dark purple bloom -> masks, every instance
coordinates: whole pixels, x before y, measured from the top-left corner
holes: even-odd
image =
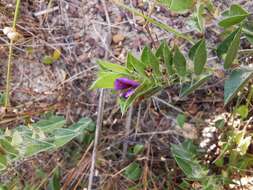
[[[126,78],[119,78],[115,80],[114,85],[114,89],[117,91],[121,91],[123,92],[119,95],[122,96],[120,97],[127,98],[133,94],[135,89],[139,86],[139,83],[133,80]]]

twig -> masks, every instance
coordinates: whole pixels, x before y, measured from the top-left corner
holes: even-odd
[[[59,10],[59,7],[58,6],[51,8],[47,9],[34,13],[33,12],[33,16],[38,17],[43,15],[46,14]]]
[[[88,186],[88,190],[92,190],[94,172],[95,168],[96,159],[97,147],[99,139],[100,130],[102,126],[104,109],[105,96],[105,92],[104,89],[101,89],[100,94],[99,102],[98,113],[96,129],[94,143],[93,151],[92,156],[90,172],[89,177]],[[106,0],[101,0],[101,2],[102,2],[108,25],[108,32],[110,36],[111,34],[111,24],[109,15],[105,1]],[[107,44],[105,44],[105,48],[108,49],[109,49],[109,45],[110,43],[107,39]],[[106,53],[105,57],[107,60],[108,56],[108,53]]]
[[[7,68],[6,83],[6,89],[5,96],[4,101],[5,99],[4,106],[5,104],[5,108],[6,110],[9,105],[9,100],[10,88],[11,72],[12,59],[13,49],[13,41],[12,39],[9,45],[9,50],[8,57]]]
[[[176,130],[167,129],[169,130],[161,131],[147,132],[141,133],[137,133],[136,136],[147,136],[162,135],[166,135],[170,134],[173,135],[171,134],[180,135]]]
[[[176,107],[171,104],[170,104],[167,102],[157,97],[153,97],[153,98],[163,104],[164,104],[169,107],[177,111],[177,112],[184,113],[184,111],[179,108]]]
[[[142,103],[140,103],[138,108],[137,121],[135,127],[135,134],[137,134],[139,130],[140,124],[141,115]]]
[[[96,159],[97,147],[99,139],[100,130],[102,125],[103,118],[104,106],[104,93],[105,93],[104,89],[101,89],[100,94],[99,103],[99,107],[97,121],[96,130],[95,134],[94,145],[92,155],[91,165],[89,177],[88,190],[92,190],[93,179],[95,167]]]
[[[11,74],[12,58],[14,41],[12,40],[11,39],[9,46],[9,52],[7,66],[6,84],[5,99],[4,106],[6,110],[9,105],[9,98],[10,90]],[[13,27],[13,31],[15,31],[16,27],[17,20],[19,11],[20,5],[21,0],[17,0],[16,3],[15,13],[14,15],[13,24],[12,29]]]
[[[128,113],[128,115],[126,123],[126,130],[125,128],[126,132],[125,137],[126,137],[123,145],[123,160],[125,160],[127,153],[128,145],[127,138],[129,137],[131,126],[132,117],[133,109],[133,105],[132,105],[129,110]]]

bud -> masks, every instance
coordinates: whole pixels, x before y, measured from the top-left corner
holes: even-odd
[[[3,29],[3,33],[6,35],[11,32],[13,32],[13,29],[10,27],[6,27]]]
[[[11,41],[15,41],[18,40],[19,36],[20,37],[19,33],[15,32],[9,32],[7,35],[7,36]]]

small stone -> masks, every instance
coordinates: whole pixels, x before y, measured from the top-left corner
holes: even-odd
[[[118,34],[114,35],[112,39],[115,44],[119,44],[117,43],[124,41],[125,37],[125,36],[121,34]]]

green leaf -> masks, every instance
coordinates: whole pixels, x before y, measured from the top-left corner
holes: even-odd
[[[2,154],[0,154],[0,171],[3,170],[5,170],[7,167],[8,162],[7,159],[6,155]]]
[[[195,60],[194,59],[196,52],[203,40],[200,40],[190,48],[188,55],[191,60]]]
[[[144,146],[141,144],[136,144],[134,147],[133,152],[136,156],[137,155],[143,152],[144,150]]]
[[[8,161],[6,155],[2,154],[0,154],[0,163],[1,165],[5,165],[5,167],[8,163]]]
[[[238,145],[237,150],[239,150],[240,154],[241,155],[245,155],[248,149],[248,148],[252,141],[252,137],[250,136],[247,137],[242,139]]]
[[[225,122],[226,121],[222,118],[215,121],[215,126],[217,129],[221,129],[224,128]]]
[[[196,51],[194,57],[194,72],[198,75],[200,75],[203,71],[205,63],[206,65],[207,59],[207,52],[205,40],[203,40],[205,39],[201,40],[201,44],[200,42],[198,46],[196,49]]]
[[[53,174],[52,178],[49,180],[48,189],[49,190],[59,190],[61,189],[61,185],[60,180],[61,182],[60,176],[60,172],[58,167],[57,167]]]
[[[14,146],[20,145],[23,141],[23,139],[19,132],[17,131],[15,131],[12,136],[12,140],[11,144]]]
[[[168,9],[172,10],[173,11],[181,13],[185,12],[193,7],[194,3],[194,1],[192,0],[159,0],[160,3],[162,3],[168,7]]]
[[[232,72],[227,80],[225,80],[224,91],[224,103],[225,105],[229,103],[232,99],[233,97],[237,95],[237,94],[243,87],[253,75],[253,70],[252,70],[245,68],[241,68],[233,71]]]
[[[196,158],[196,148],[192,143],[191,141],[185,141],[184,143],[180,144],[171,144],[171,148],[172,154],[179,167],[180,167],[187,177],[193,179],[200,179],[204,178],[207,174],[207,170],[201,166]]]
[[[134,94],[129,97],[128,98],[128,99],[123,101],[122,104],[123,102],[122,109],[122,113],[125,113],[130,106],[143,92],[144,91],[148,89],[149,87],[148,83],[145,80],[140,86],[136,88]]]
[[[244,34],[247,40],[252,44],[253,44],[253,35]]]
[[[187,190],[191,189],[191,184],[185,180],[183,178],[183,180],[179,185],[180,190]]]
[[[245,135],[245,131],[241,131],[243,130],[239,131],[236,131],[234,136],[234,140],[237,145],[240,145],[238,144],[242,141],[240,140],[243,140]]]
[[[253,158],[247,155],[242,157],[244,158],[240,160],[237,164],[236,168],[239,170],[244,171],[248,169],[246,168],[251,168],[253,163]]]
[[[142,170],[141,172],[141,166],[136,162],[132,162],[125,170],[124,175],[125,173],[125,176],[131,180],[136,181],[140,178]]]
[[[137,73],[141,75],[142,77],[147,78],[145,71],[146,67],[144,64],[145,63],[143,63],[137,59],[130,53],[128,53],[127,60],[127,67],[129,68],[133,67]]]
[[[217,48],[217,53],[218,57],[222,58],[223,55],[226,54],[231,44],[231,43],[235,37],[239,30],[240,29],[238,29],[234,31],[227,36],[224,41],[219,44]]]
[[[173,75],[175,72],[173,68],[173,55],[167,43],[166,42],[162,42],[156,52],[156,56],[160,58],[165,63],[167,72],[169,75]]]
[[[198,80],[193,82],[194,83],[184,83],[180,91],[180,97],[182,97],[187,96],[193,92],[207,81],[211,76],[212,75],[205,75],[201,76]]]
[[[94,132],[95,130],[95,124],[90,118],[84,117],[86,118],[82,118],[76,123],[75,123],[70,127],[69,128],[69,129],[77,131],[85,131],[83,130],[90,132]]]
[[[54,150],[59,147],[64,145],[70,141],[74,138],[85,133],[90,136],[94,133],[95,127],[94,123],[91,119],[87,118],[82,118],[78,122],[67,128],[62,128],[65,124],[65,119],[60,116],[50,116],[48,119],[44,119],[28,127],[22,125],[12,129],[8,133],[9,136],[2,135],[0,139],[0,151],[3,154],[0,154],[0,170],[5,169],[5,160],[4,156],[7,156],[9,164],[10,163],[17,159],[24,158],[35,155],[41,152],[47,151]]]
[[[155,56],[163,60],[164,60],[164,56],[163,53],[164,47],[166,43],[167,42],[163,41],[160,43],[160,45],[156,51]]]
[[[243,21],[248,15],[239,15],[237,16],[232,16],[221,21],[219,23],[220,26],[226,28],[239,23]]]
[[[173,63],[176,69],[178,75],[182,77],[184,77],[186,74],[186,60],[183,54],[182,54],[178,48],[179,47],[176,47],[173,59]]]
[[[62,116],[53,116],[47,119],[43,119],[32,125],[35,128],[42,130],[44,132],[51,132],[58,128],[60,128],[64,126],[66,122],[65,118]]]
[[[54,139],[53,143],[55,147],[56,148],[60,147],[66,144],[72,140],[76,137],[80,135],[81,135],[81,131],[77,132],[75,130],[67,129],[61,128],[63,129],[59,129],[54,132]]]
[[[183,128],[186,120],[186,118],[184,114],[179,114],[176,119],[177,120],[177,124],[182,128]]]
[[[85,133],[83,132],[94,132],[95,130],[95,125],[93,121],[91,119],[87,118],[83,118],[78,121],[78,122],[74,124],[70,127],[69,128],[65,128],[57,129],[54,133],[54,139],[53,143],[56,147],[57,148],[62,146],[66,144],[75,138],[83,134]]]
[[[235,112],[240,115],[241,118],[244,119],[248,117],[249,110],[247,105],[243,105],[239,106],[238,109],[237,107]]]
[[[10,142],[6,139],[0,139],[0,145],[1,149],[2,149],[6,152],[4,153],[8,153],[14,156],[17,156],[19,153],[17,149],[12,146]]]
[[[108,89],[113,89],[114,87],[114,83],[117,78],[120,78],[124,76],[124,75],[118,73],[108,72],[101,72],[98,77],[98,79],[94,82],[90,88],[91,89],[103,88]]]
[[[44,56],[42,60],[42,63],[46,65],[51,65],[54,61],[53,57],[49,56]]]
[[[117,73],[129,74],[129,72],[127,68],[118,64],[111,63],[107,61],[101,60],[99,60],[98,63],[102,70],[107,71],[109,71]]]
[[[61,55],[61,51],[57,49],[55,50],[54,51],[52,57],[54,61],[56,61],[60,59]]]
[[[159,61],[158,59],[148,47],[146,46],[143,50],[142,52],[141,59],[144,64],[145,64],[146,68],[151,67],[152,67],[153,73],[154,71],[154,76],[157,78],[161,77],[160,67],[159,65]]]
[[[201,33],[202,32],[203,34],[204,30],[204,21],[203,17],[204,11],[204,5],[202,4],[198,5],[197,6],[197,26]]]
[[[146,81],[144,81],[137,89],[136,87],[134,94],[132,95],[126,100],[122,102],[122,110],[121,108],[122,113],[125,113],[131,104],[135,102],[138,98],[143,97],[143,98],[147,98],[151,96],[155,93],[161,89],[162,88]]]
[[[167,67],[166,66],[169,75],[173,75],[175,72],[173,68],[173,56],[172,52],[169,47],[167,43],[165,43],[164,46],[163,53],[164,59],[164,63],[165,63]]]
[[[249,13],[238,4],[235,4],[231,5],[229,13],[230,16],[241,15],[249,15]]]
[[[226,69],[230,68],[230,67],[233,63],[234,59],[236,58],[237,54],[240,44],[240,39],[241,35],[242,27],[240,27],[231,43],[228,49],[227,54],[225,58],[224,64],[224,68]]]
[[[219,22],[219,25],[222,27],[226,28],[236,24],[238,24],[244,20],[245,18],[249,16],[249,13],[243,9],[240,5],[231,5],[229,12],[226,12],[225,17],[224,19]]]
[[[0,106],[3,106],[5,101],[5,97],[4,93],[0,93]]]
[[[55,148],[55,145],[51,143],[48,143],[48,142],[36,139],[31,139],[31,143],[29,143],[25,149],[25,156],[31,156],[39,153],[45,151]]]
[[[253,23],[252,21],[250,22],[246,22],[243,26],[243,27],[242,31],[247,40],[252,44],[253,44]]]

